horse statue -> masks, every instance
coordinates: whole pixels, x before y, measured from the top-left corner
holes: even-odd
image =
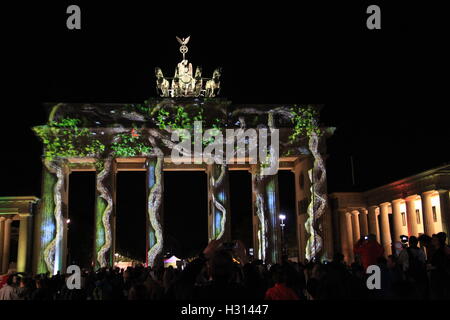
[[[156,67],[155,70],[156,79],[156,83],[158,94],[162,97],[169,97],[170,93],[169,92],[169,81],[166,79],[165,79],[162,71],[161,68]]]
[[[205,93],[205,97],[213,97],[217,96],[220,90],[220,84],[221,68],[218,68],[214,70],[213,74],[212,79],[207,81],[206,84],[205,88],[206,92]]]
[[[195,74],[193,79],[194,87],[194,96],[200,96],[203,84],[202,73],[202,68],[198,66],[197,66]]]

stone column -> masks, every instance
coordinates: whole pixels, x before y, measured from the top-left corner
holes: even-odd
[[[163,248],[164,244],[163,225],[163,157],[148,158],[146,162],[147,174],[147,201],[146,246],[146,265],[153,267],[163,265]]]
[[[401,211],[401,203],[404,201],[401,199],[397,199],[392,201],[392,213],[393,217],[394,237],[394,242],[400,241],[400,237],[403,233],[404,234]]]
[[[414,196],[410,196],[405,199],[407,220],[408,234],[408,236],[414,236],[418,237],[419,236],[417,224],[417,218],[416,213],[415,200],[417,199],[417,195],[412,195]]]
[[[389,203],[383,203],[379,205],[381,206],[380,207],[381,237],[381,243],[383,246],[385,250],[385,255],[387,256],[392,254],[392,241],[390,232],[389,217],[388,218],[389,212]]]
[[[338,211],[339,219],[341,247],[342,253],[344,256],[344,260],[348,263],[350,263],[352,259],[352,255],[351,253],[352,249],[350,245],[348,240],[349,240],[348,234],[352,231],[347,229],[347,210],[343,210],[341,209],[339,210]]]
[[[43,161],[41,196],[38,209],[36,213],[35,220],[33,267],[34,273],[41,274],[49,272],[52,274],[54,266],[54,258],[48,254],[47,248],[51,243],[55,236],[55,219],[54,215],[55,207],[54,195],[57,178],[53,170]]]
[[[422,192],[421,197],[422,207],[423,217],[424,233],[429,236],[430,236],[435,233],[435,229],[433,216],[432,207],[431,197],[434,192],[435,191],[432,191]]]
[[[59,271],[63,272],[66,260],[66,240],[67,230],[65,226],[68,208],[67,201],[68,178],[66,165],[65,161],[60,160],[56,161],[43,161],[42,189],[42,195],[35,222],[34,254],[33,271],[39,274],[46,273],[55,274]]]
[[[328,196],[326,178],[326,171],[324,158],[325,150],[324,136],[313,133],[309,138],[308,145],[313,157],[313,169],[309,170],[308,174],[312,183],[311,193],[312,197],[308,211],[308,218],[306,222],[306,228],[309,234],[310,234],[307,243],[307,256],[313,257],[329,259],[331,254],[332,247],[330,243],[332,240],[332,233],[330,229],[325,228],[325,231],[329,231],[324,233],[324,220],[326,220],[326,213],[328,209]]]
[[[3,265],[2,263],[3,253],[4,233],[5,219],[4,217],[0,217],[0,274],[4,273],[3,272]]]
[[[438,190],[439,194],[440,207],[440,211],[442,226],[443,232],[447,233],[447,238],[450,238],[450,197],[449,190],[444,190],[440,189],[442,190]]]
[[[354,251],[353,253],[354,245],[354,240],[352,224],[352,214],[348,212],[347,211],[345,215],[346,225],[347,234],[348,252],[349,262],[352,262],[354,259]]]
[[[353,235],[353,243],[356,244],[359,240],[361,237],[360,233],[359,216],[359,212],[355,210],[351,212],[352,225]]]
[[[365,236],[369,234],[368,221],[368,211],[364,208],[360,208],[359,211],[359,218],[360,230],[361,236]]]
[[[377,240],[377,242],[381,243],[380,237],[380,233],[378,221],[377,216],[377,211],[378,207],[376,206],[371,206],[368,208],[369,232],[369,233],[375,235]]]
[[[307,174],[303,173],[311,166],[308,160],[304,159],[305,160],[297,162],[293,170],[295,174],[296,213],[296,225],[299,261],[304,262],[306,257],[306,231],[305,224],[306,220],[308,199],[310,198],[310,185],[311,181],[307,178]]]
[[[25,272],[27,265],[27,259],[29,248],[29,236],[30,230],[29,225],[30,215],[20,215],[19,234],[18,244],[17,263],[17,272]]]
[[[216,164],[207,165],[208,193],[208,237],[209,241],[214,239],[218,240],[229,241],[231,240],[231,233],[229,201],[229,186],[228,169],[226,165]]]
[[[68,260],[69,256],[69,252],[67,242],[68,244],[69,223],[67,222],[69,219],[69,199],[70,171],[68,166],[64,166],[64,186],[61,194],[62,198],[62,205],[63,227],[63,234],[61,258],[61,273],[65,273],[67,269],[67,266],[71,264]]]
[[[112,158],[107,158],[98,163],[96,175],[96,202],[95,215],[94,238],[94,243],[93,264],[95,269],[111,266],[113,265],[114,253],[114,242],[115,228],[114,224],[115,196],[116,169],[115,162]]]
[[[10,259],[10,248],[11,228],[12,218],[6,218],[5,222],[4,223],[3,254],[2,259],[2,269],[5,274],[8,271]]]
[[[278,175],[261,175],[259,166],[254,164],[252,172],[253,207],[255,211],[254,223],[257,222],[256,228],[257,232],[256,236],[254,249],[257,257],[270,264],[279,263],[281,260],[281,232],[279,224],[279,206],[278,183]]]

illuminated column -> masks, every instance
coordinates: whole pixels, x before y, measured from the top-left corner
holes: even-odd
[[[379,242],[380,244],[380,234],[378,221],[377,216],[377,211],[378,207],[376,206],[370,206],[368,209],[369,230],[369,233],[375,235],[378,243]]]
[[[347,219],[347,210],[343,210],[341,209],[337,211],[339,216],[340,236],[342,254],[344,255],[344,259],[347,263],[351,263],[352,259],[352,247],[350,246],[348,234],[350,234],[352,230],[348,230]]]
[[[387,256],[392,254],[391,234],[390,233],[389,219],[388,214],[389,216],[389,203],[384,203],[380,204],[380,212],[381,234],[381,243],[383,246],[385,250],[385,255]]]
[[[216,239],[221,239],[225,241],[230,241],[231,239],[229,199],[229,185],[228,170],[226,165],[215,164],[207,165],[208,193],[208,237],[209,241]]]
[[[2,264],[2,268],[4,274],[8,271],[10,258],[10,248],[11,228],[12,218],[6,218],[6,219],[4,223],[3,246]]]
[[[403,233],[404,234],[401,211],[401,203],[404,201],[401,199],[397,199],[392,201],[392,208],[394,236],[394,242],[399,241],[400,241],[400,237]]]
[[[306,249],[306,231],[305,224],[306,220],[308,199],[310,198],[310,180],[306,178],[307,175],[305,174],[311,165],[307,159],[302,160],[304,161],[297,161],[292,171],[295,173],[295,183],[296,205],[296,217],[297,235],[298,251],[299,261],[304,262],[306,257],[305,255]]]
[[[422,207],[423,217],[424,233],[429,236],[430,236],[435,233],[434,221],[433,217],[432,206],[431,197],[434,192],[435,191],[426,191],[428,192],[423,192],[421,196]]]
[[[6,220],[4,217],[0,217],[0,274],[1,274],[3,270],[2,269],[3,263],[2,265],[3,252],[4,234],[5,219]]]
[[[65,219],[68,210],[66,193],[68,188],[68,181],[67,168],[63,160],[49,161],[45,160],[43,164],[42,185],[42,195],[38,211],[36,215],[35,226],[34,252],[33,271],[39,274],[49,272],[51,275],[63,270],[66,258],[66,232]]]
[[[407,219],[408,235],[410,236],[414,236],[418,237],[419,235],[417,223],[416,209],[415,204],[415,200],[417,199],[417,195],[413,195],[413,196],[408,197],[405,199]]]
[[[358,242],[361,237],[360,233],[359,216],[358,218],[359,212],[355,210],[351,212],[352,225],[353,235],[353,242],[354,244]]]
[[[67,165],[63,165],[63,185],[60,191],[61,197],[61,204],[62,226],[62,239],[59,244],[60,248],[59,258],[59,262],[57,268],[62,272],[60,273],[65,273],[67,269],[68,249],[67,245],[68,237],[68,229],[69,209],[69,183],[70,171]],[[57,250],[58,253],[58,247]]]
[[[310,205],[308,208],[308,218],[306,222],[306,228],[309,235],[307,243],[307,256],[325,258],[325,259],[330,258],[331,251],[327,251],[328,249],[333,250],[329,247],[332,237],[332,233],[330,229],[325,227],[326,221],[330,222],[331,215],[327,219],[327,212],[329,212],[328,198],[326,178],[326,171],[324,157],[324,143],[322,143],[324,136],[314,133],[309,136],[308,145],[312,155],[314,163],[312,169],[308,171],[309,177],[312,182],[311,194],[312,194]]]
[[[279,263],[281,260],[281,238],[279,222],[279,208],[278,185],[278,175],[261,175],[259,165],[252,165],[252,180],[253,202],[253,209],[255,213],[254,220],[254,229],[256,232],[256,238],[254,235],[254,249],[258,258],[270,264]]]
[[[17,272],[25,272],[27,268],[27,257],[29,250],[29,246],[30,240],[29,242],[30,226],[30,215],[20,215],[19,234],[18,244],[17,265]]]
[[[94,246],[94,261],[93,261],[95,269],[111,266],[113,265],[114,249],[115,227],[114,223],[115,219],[115,212],[116,168],[115,160],[110,158],[100,160],[97,162],[96,181],[96,194]]]
[[[163,266],[163,246],[164,242],[163,231],[163,157],[153,157],[147,159],[146,163],[147,173],[147,199],[146,248],[146,262],[147,266],[156,267]]]
[[[4,217],[0,217],[0,274],[4,273],[3,272],[3,265],[2,263],[3,253],[4,233],[5,218]]]
[[[443,231],[444,232],[446,233],[448,238],[450,237],[450,197],[449,190],[438,190],[439,194],[440,210],[441,219]]]
[[[349,259],[350,262],[354,260],[354,251],[353,253],[354,245],[354,240],[352,224],[352,214],[348,212],[346,212],[345,215],[345,222],[347,234],[348,252],[348,256],[350,260]]]
[[[368,211],[364,208],[360,208],[359,211],[359,220],[361,236],[364,235],[364,236],[369,234],[368,223]]]

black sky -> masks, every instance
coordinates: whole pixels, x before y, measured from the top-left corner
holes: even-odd
[[[442,21],[428,16],[432,8],[410,2],[406,5],[382,4],[382,30],[370,31],[365,26],[367,3],[337,3],[315,2],[309,5],[279,2],[275,5],[248,2],[246,6],[231,4],[211,7],[211,2],[179,5],[171,3],[163,7],[136,1],[98,2],[74,1],[82,8],[82,31],[66,30],[66,7],[72,3],[62,1],[57,3],[9,4],[2,7],[2,98],[1,127],[2,145],[0,195],[40,195],[41,146],[29,128],[47,121],[42,102],[76,101],[81,102],[141,102],[154,94],[154,67],[159,66],[170,76],[180,57],[175,36],[190,36],[188,59],[195,65],[201,65],[206,75],[218,66],[223,67],[222,95],[237,103],[320,103],[325,105],[321,118],[324,125],[337,127],[335,134],[328,142],[328,173],[329,191],[366,190],[447,162],[450,158],[448,119],[448,49],[444,46],[449,37],[438,26]],[[351,180],[350,156],[354,158],[356,185]]]

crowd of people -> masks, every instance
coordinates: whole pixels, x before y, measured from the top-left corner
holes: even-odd
[[[96,271],[82,270],[81,289],[69,289],[66,281],[70,275],[59,274],[50,277],[47,273],[32,277],[26,274],[12,273],[4,276],[0,284],[0,300],[182,300],[317,300],[340,299],[450,299],[450,251],[446,241],[446,233],[440,233],[432,236],[410,237],[399,253],[385,257],[384,250],[373,235],[366,236],[356,243],[354,248],[355,260],[351,265],[347,265],[342,254],[336,253],[332,261],[311,261],[304,263],[294,263],[284,257],[281,263],[268,266],[259,260],[247,261],[247,257],[240,241],[234,248],[225,247],[218,241],[211,241],[205,250],[182,270],[162,267],[152,268],[140,265],[129,267],[125,270],[117,268],[102,268]],[[381,273],[381,284],[378,289],[370,290],[367,285],[368,275],[365,270],[372,265],[377,265]]]

